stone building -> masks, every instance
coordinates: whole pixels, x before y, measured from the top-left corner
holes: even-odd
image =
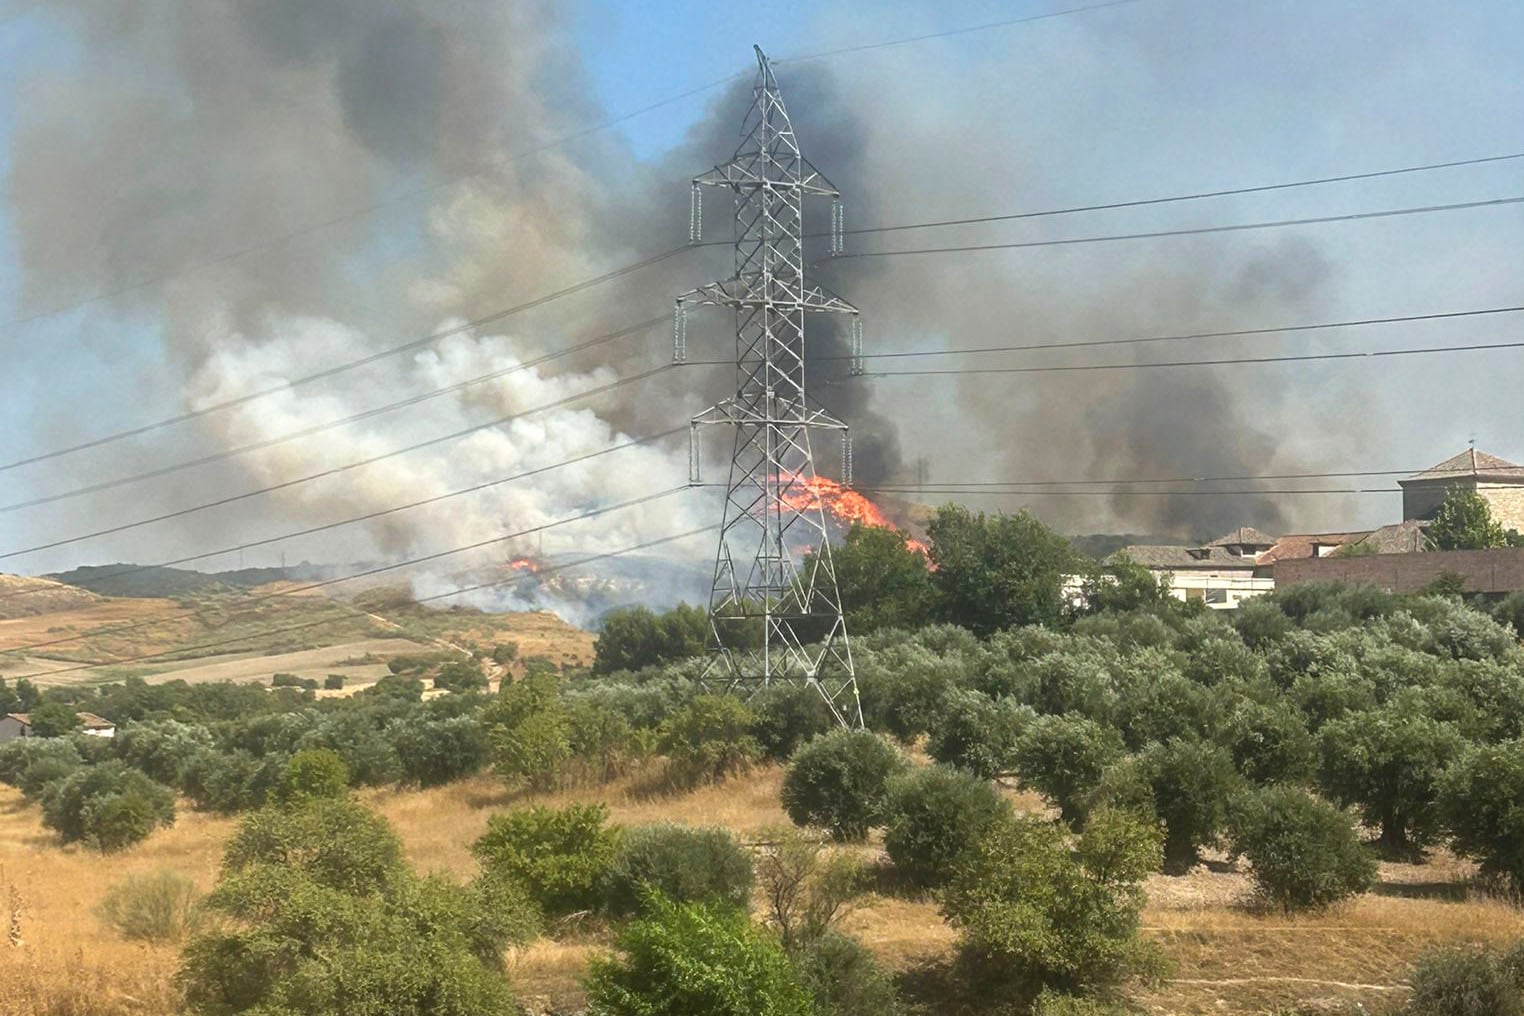
[[[1495,456],[1471,448],[1424,471],[1399,481],[1403,498],[1403,519],[1408,520],[1430,520],[1443,502],[1450,489],[1456,487],[1474,491],[1488,502],[1493,517],[1505,530],[1514,529],[1524,532],[1524,468]]]

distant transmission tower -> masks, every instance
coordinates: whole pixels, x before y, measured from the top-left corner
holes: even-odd
[[[769,61],[758,47],[758,75],[738,150],[729,162],[694,179],[690,239],[696,242],[702,233],[702,187],[723,187],[734,193],[735,275],[677,298],[674,356],[686,360],[686,306],[708,304],[732,308],[736,316],[736,393],[693,419],[692,480],[699,482],[698,427],[709,423],[733,426],[734,444],[710,599],[712,657],[705,680],[735,690],[753,690],[778,682],[802,682],[817,688],[842,726],[861,727],[861,709],[824,512],[816,490],[810,431],[823,428],[842,434],[844,484],[851,481],[848,425],[807,402],[805,391],[805,317],[812,312],[851,314],[854,357],[861,345],[857,308],[806,280],[803,247],[803,206],[805,197],[831,198],[831,253],[841,251],[842,217],[839,191],[802,156]]]

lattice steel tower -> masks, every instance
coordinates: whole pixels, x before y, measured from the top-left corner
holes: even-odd
[[[702,233],[702,187],[726,188],[733,193],[735,221],[735,275],[727,281],[711,284],[677,298],[674,358],[686,360],[686,306],[708,304],[732,308],[736,323],[736,392],[693,420],[692,479],[699,482],[698,427],[705,424],[731,424],[735,435],[710,601],[712,653],[706,681],[740,691],[779,682],[803,682],[818,688],[837,719],[845,726],[861,727],[861,710],[824,513],[815,489],[811,432],[821,428],[842,434],[844,482],[850,482],[850,448],[847,425],[807,401],[805,391],[805,319],[817,311],[851,315],[854,351],[861,340],[857,309],[805,278],[803,211],[805,198],[831,198],[830,252],[841,250],[842,220],[839,191],[802,156],[769,61],[758,47],[758,75],[738,150],[730,161],[694,179],[690,238],[696,242]]]

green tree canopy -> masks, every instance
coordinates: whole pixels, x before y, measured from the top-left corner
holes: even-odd
[[[703,654],[708,641],[710,628],[707,613],[701,608],[681,604],[659,615],[645,607],[620,608],[606,615],[595,648],[594,673],[605,674],[623,670],[636,670]]]
[[[57,737],[71,732],[82,727],[82,722],[73,707],[60,702],[49,701],[39,705],[30,712],[30,725],[34,734],[39,737]]]
[[[1503,528],[1493,517],[1488,502],[1476,490],[1454,485],[1447,492],[1428,529],[1427,536],[1438,550],[1484,549],[1508,545],[1508,537]]]
[[[985,636],[1002,629],[1029,624],[1051,624],[1060,620],[1066,607],[1062,593],[1064,577],[1076,568],[1076,555],[1066,538],[1052,530],[1027,511],[989,516],[955,504],[941,507],[927,529],[931,540],[932,583],[937,595],[937,608],[943,619]]]
[[[927,559],[924,554],[908,545],[906,534],[898,530],[854,524],[842,544],[831,549],[843,608],[850,632],[862,634],[885,628],[915,629],[924,624],[931,613],[933,587]]]

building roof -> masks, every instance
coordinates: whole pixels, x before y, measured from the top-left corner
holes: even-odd
[[[1431,482],[1471,478],[1493,478],[1517,481],[1524,480],[1524,467],[1476,449],[1472,447],[1429,468],[1400,481],[1399,484]]]
[[[1207,546],[1216,547],[1222,547],[1240,545],[1269,547],[1277,543],[1276,539],[1265,534],[1252,527],[1240,527],[1231,532],[1210,542]]]
[[[1124,548],[1111,557],[1108,561],[1124,555],[1131,560],[1146,567],[1157,570],[1232,569],[1251,571],[1256,567],[1254,558],[1235,555],[1220,546],[1195,547],[1171,545],[1132,545]]]
[[[1258,561],[1263,564],[1284,560],[1315,558],[1317,546],[1342,546],[1359,542],[1372,535],[1372,531],[1352,531],[1348,532],[1292,534],[1281,537],[1272,547],[1260,555]]]
[[[1384,526],[1374,531],[1358,544],[1363,548],[1373,548],[1374,552],[1380,554],[1413,553],[1425,551],[1427,545],[1423,522],[1419,520],[1407,520],[1400,523]]]
[[[114,729],[115,725],[111,722],[91,712],[80,711],[76,713],[84,729],[91,730]],[[16,720],[26,726],[31,726],[31,713],[9,713],[5,715]]]

